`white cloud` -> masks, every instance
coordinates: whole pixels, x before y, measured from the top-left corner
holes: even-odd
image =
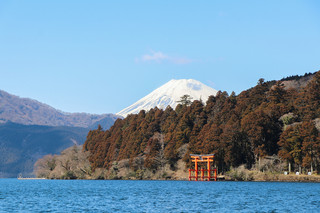
[[[176,57],[170,56],[160,51],[156,52],[157,51],[151,51],[151,53],[143,55],[140,57],[135,59],[136,62],[158,62],[156,63],[168,62],[176,64],[188,64],[194,62],[194,60],[182,57]]]
[[[144,61],[153,61],[160,62],[169,58],[167,55],[161,52],[156,52],[152,51],[151,54],[146,54],[141,57],[141,60]]]

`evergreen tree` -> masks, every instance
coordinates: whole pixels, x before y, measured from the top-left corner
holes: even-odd
[[[187,95],[183,95],[182,98],[181,96],[179,101],[177,101],[177,102],[185,106],[187,106],[191,104],[193,102],[191,101],[193,98],[191,96],[186,94]]]

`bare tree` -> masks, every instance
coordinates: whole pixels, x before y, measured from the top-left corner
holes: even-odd
[[[85,178],[90,178],[91,174],[91,168],[90,163],[88,159],[88,152],[83,152],[81,146],[73,146],[61,152],[61,155],[54,155],[56,156],[48,155],[40,159],[39,159],[35,165],[35,172],[37,177],[53,178],[64,179],[72,179],[76,178],[80,179]]]
[[[35,175],[38,177],[43,177],[47,178],[54,169],[56,168],[57,164],[57,156],[55,155],[47,155],[42,158],[36,161],[34,168]]]
[[[167,162],[167,159],[165,158],[164,151],[165,147],[164,140],[164,134],[160,133],[156,132],[158,133],[155,133],[153,137],[157,140],[160,146],[160,148],[157,155],[156,155],[154,159],[155,159],[155,161],[160,167],[162,171],[163,171]]]

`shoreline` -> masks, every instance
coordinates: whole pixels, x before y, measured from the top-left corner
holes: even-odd
[[[252,179],[250,180],[241,180],[233,178],[229,176],[225,176],[225,179],[218,179],[216,182],[275,182],[306,183],[320,183],[320,175],[301,175],[297,176],[293,174],[291,175],[275,174],[271,176],[268,174],[261,174],[265,176],[265,178],[260,178],[262,177]],[[63,179],[37,178],[23,178],[19,180],[120,180],[141,181],[189,181],[188,178],[174,179],[137,179],[133,178],[123,179],[95,179],[91,178],[83,179]],[[206,181],[199,180],[197,181],[191,181],[194,182],[214,182],[216,181]]]
[[[293,182],[300,183],[320,183],[320,175],[301,175],[297,176],[293,174],[292,175],[288,175],[278,174],[279,175],[274,175],[272,179],[269,175],[269,177],[264,179],[262,178],[253,179],[249,180],[238,180],[226,175],[224,179],[218,179],[216,182],[282,182],[295,183]],[[91,178],[81,179],[73,179],[43,178],[13,178],[15,177],[8,178],[2,177],[4,178],[0,178],[1,179],[7,179],[28,180],[118,180],[145,181],[189,181],[188,178],[176,179],[136,179],[132,178],[126,179],[95,179]],[[207,181],[197,180],[199,181],[192,181],[195,182],[209,182]],[[216,181],[209,181],[211,182],[215,182]]]
[[[250,179],[243,177],[243,179],[240,179],[236,177],[228,176],[227,174],[225,181],[245,181],[264,182],[305,182],[316,183],[320,183],[320,175],[307,175],[301,174],[303,175],[287,174],[289,175],[280,174],[264,173],[260,172],[262,173],[257,173],[250,177]]]

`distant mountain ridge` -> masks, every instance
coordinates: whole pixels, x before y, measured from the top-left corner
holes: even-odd
[[[129,114],[136,114],[143,110],[147,111],[157,106],[160,109],[165,109],[169,105],[174,109],[178,104],[178,102],[183,95],[190,95],[193,100],[200,100],[206,101],[210,95],[216,95],[218,91],[204,84],[199,81],[192,79],[183,79],[177,80],[173,79],[155,90],[135,103],[117,113],[119,115],[125,117]]]
[[[0,89],[0,123],[4,123],[9,121],[26,125],[35,125],[56,126],[60,126],[81,127],[85,128],[92,127],[96,127],[99,122],[103,120],[104,126],[102,126],[106,129],[113,125],[114,122],[119,116],[112,114],[102,114],[102,115],[83,113],[68,113],[60,111],[48,105],[29,98],[22,98],[8,93]]]
[[[9,122],[0,125],[0,178],[16,177],[20,172],[24,176],[32,176],[33,166],[37,160],[45,155],[52,154],[58,154],[63,150],[74,145],[83,144],[89,130],[81,127],[57,127],[33,125],[26,125]]]
[[[97,115],[85,113],[68,113],[57,110],[50,106],[32,99],[19,97],[0,90],[0,178],[7,177],[16,177],[18,172],[31,177],[34,163],[40,158],[48,154],[57,154],[70,146],[83,144],[90,129],[96,129],[99,124],[105,129],[109,129],[113,124],[116,119],[121,117],[113,114],[107,114]]]

